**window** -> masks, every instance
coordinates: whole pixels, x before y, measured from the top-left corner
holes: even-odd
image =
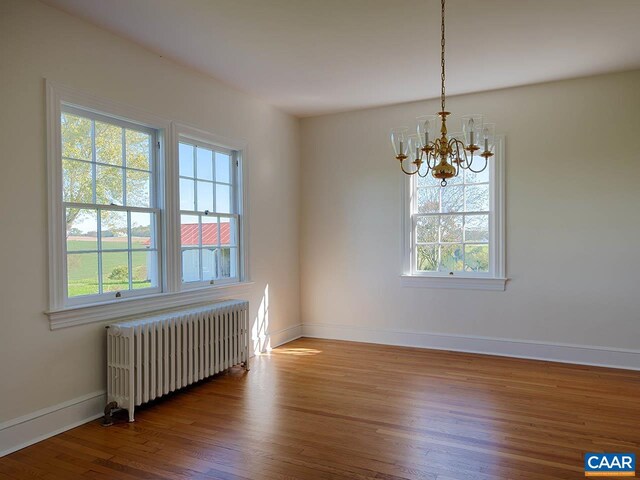
[[[62,163],[62,191],[65,222],[66,252],[65,289],[69,303],[87,302],[103,299],[157,292],[160,268],[158,250],[158,210],[155,192],[156,132],[148,128],[70,107],[64,107],[60,116]]]
[[[502,149],[499,141],[496,150],[496,155],[490,160],[489,165],[483,172],[475,173],[468,170],[461,170],[459,176],[450,179],[445,187],[440,187],[440,181],[429,175],[423,178],[416,175],[406,178],[407,188],[407,222],[406,235],[410,240],[406,242],[404,284],[411,286],[452,286],[466,288],[504,289],[504,258],[502,186]]]
[[[179,143],[179,172],[181,251],[182,283],[196,285],[203,282],[213,284],[237,281],[239,272],[238,235],[238,214],[236,188],[236,152],[215,145],[198,142],[181,136]]]
[[[245,143],[218,136],[122,105],[46,82],[49,234],[49,316],[51,327],[56,328],[131,315],[237,295],[249,284],[247,241],[243,241],[247,226],[245,180]]]

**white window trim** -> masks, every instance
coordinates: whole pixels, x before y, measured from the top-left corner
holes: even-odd
[[[48,204],[49,307],[46,313],[52,330],[70,326],[128,317],[164,309],[217,300],[244,293],[250,285],[248,240],[249,236],[247,143],[210,134],[198,129],[177,123],[127,105],[108,100],[58,84],[45,79],[46,105]],[[82,109],[136,123],[158,131],[159,148],[156,168],[159,173],[159,181],[164,183],[164,189],[158,189],[158,207],[164,211],[161,222],[162,276],[159,280],[163,292],[133,298],[125,296],[115,299],[92,304],[72,305],[65,301],[65,285],[64,272],[65,254],[63,212],[60,119],[62,104],[72,105]],[[177,136],[181,132],[189,132],[189,136],[195,135],[204,136],[217,144],[239,152],[238,187],[243,196],[239,199],[240,226],[239,251],[241,258],[240,281],[232,284],[212,285],[204,287],[187,289],[181,288],[180,273],[180,235],[179,225]]]
[[[412,264],[413,246],[412,237],[413,231],[411,211],[412,177],[402,173],[402,230],[401,253],[402,268],[401,283],[402,287],[468,289],[481,290],[495,290],[504,291],[507,283],[505,257],[506,250],[505,233],[505,220],[506,216],[505,207],[504,136],[497,136],[496,141],[496,153],[490,167],[490,191],[491,211],[496,213],[490,216],[490,254],[491,262],[489,274],[466,273],[462,272],[453,275],[439,272],[414,272]]]

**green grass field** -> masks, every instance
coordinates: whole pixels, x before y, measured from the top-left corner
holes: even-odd
[[[86,250],[95,249],[95,241],[87,240],[67,240],[68,258],[68,296],[72,297],[99,293],[98,278],[98,253],[74,254],[73,250]],[[128,275],[128,254],[125,250],[121,252],[103,252],[102,264],[103,272],[103,292],[129,290]],[[152,286],[147,274],[147,257],[153,254],[143,251],[135,251],[132,255],[132,268],[133,272],[132,289],[148,288]],[[132,248],[146,248],[142,239],[136,239],[132,241]],[[114,241],[104,244],[110,247],[124,246],[123,242]]]

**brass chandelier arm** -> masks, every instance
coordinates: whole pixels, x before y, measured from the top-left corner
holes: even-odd
[[[461,168],[464,168],[463,164],[468,162],[467,154],[466,152],[464,143],[459,140],[453,137],[448,143],[450,151],[451,164],[456,166],[455,167],[456,172],[455,176],[458,176]],[[460,155],[460,151],[462,151],[462,156]]]
[[[424,157],[423,163],[425,163],[427,167],[425,170],[424,175],[418,171],[418,175],[422,178],[426,178],[429,174],[436,163],[436,156],[432,153],[435,148],[435,143],[431,142],[428,146],[432,151],[426,151]],[[435,161],[432,166],[431,160]]]
[[[430,172],[430,168],[428,167],[425,171],[424,175],[420,173],[419,169],[418,172],[418,176],[422,178],[426,178],[429,174]]]
[[[484,165],[481,169],[477,170],[475,170],[472,168],[471,167],[471,162],[467,168],[470,171],[477,174],[482,172],[487,168],[488,164],[488,158],[490,157],[483,157],[484,159]]]
[[[400,161],[400,166],[404,174],[405,173],[407,175],[414,175],[419,172],[420,168],[419,167],[414,171],[412,172],[405,170],[403,163],[404,163],[404,159],[403,161]],[[412,163],[413,165],[413,162]]]

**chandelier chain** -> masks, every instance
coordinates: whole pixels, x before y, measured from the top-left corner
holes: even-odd
[[[441,0],[441,111],[445,112],[445,0]]]

